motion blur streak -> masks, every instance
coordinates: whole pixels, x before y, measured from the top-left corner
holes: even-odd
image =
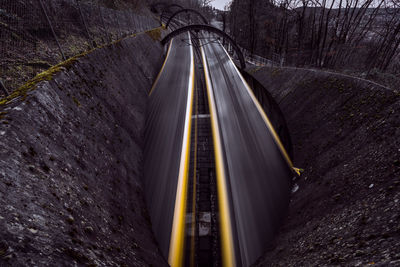
[[[291,169],[295,170],[297,168],[294,168],[292,161],[289,156],[280,139],[268,117],[264,111],[260,104],[254,95],[250,87],[242,76],[231,58],[225,48],[221,45],[224,51],[231,61],[234,68],[238,74],[251,98],[256,106],[264,121],[267,126],[280,150],[288,164]]]
[[[202,46],[201,51],[203,64],[206,83],[208,100],[209,102],[210,115],[212,127],[212,131],[214,146],[214,152],[216,164],[217,185],[218,195],[218,202],[220,214],[220,231],[221,237],[222,259],[223,266],[235,266],[236,261],[234,256],[235,254],[233,246],[231,219],[227,186],[222,148],[216,105],[214,98],[213,87],[210,81],[210,78],[207,61]]]
[[[160,73],[148,101],[148,108],[146,121],[144,159],[144,191],[153,229],[161,251],[165,258],[168,258],[172,266],[181,266],[181,262],[185,224],[184,219],[188,173],[190,138],[191,117],[194,80],[194,65],[193,51],[186,41],[179,39],[174,39],[170,45],[168,56],[164,63],[165,68]]]
[[[185,228],[186,220],[185,222],[186,208],[186,201],[188,185],[189,160],[190,156],[190,141],[192,116],[194,81],[194,58],[193,47],[191,43],[190,34],[189,35],[190,56],[191,60],[190,67],[190,75],[188,87],[188,94],[186,108],[186,113],[184,131],[183,144],[180,161],[179,174],[175,204],[171,238],[170,240],[169,257],[169,264],[174,267],[182,266],[183,262],[183,258],[185,234]]]
[[[218,200],[229,201],[225,206],[230,208],[230,219],[232,227],[232,238],[236,264],[240,266],[248,266],[255,262],[272,240],[286,211],[289,198],[292,173],[291,163],[286,157],[275,138],[274,132],[258,106],[249,89],[228,55],[219,43],[211,42],[203,46],[203,60],[208,70],[208,83],[212,89],[210,93],[210,105],[215,104],[214,110],[215,124],[218,124],[221,146],[221,160],[216,164],[224,164],[220,168],[225,170],[227,196],[222,196],[218,188]],[[221,216],[221,232],[224,226]]]
[[[166,57],[160,71],[157,76],[155,82],[154,82],[152,87],[149,93],[149,95],[152,93],[157,84],[162,73],[164,69],[170,53],[171,48],[173,41],[173,39],[172,39],[169,45]]]

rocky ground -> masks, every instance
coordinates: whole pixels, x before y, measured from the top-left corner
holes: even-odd
[[[387,89],[368,82],[328,73],[302,70],[271,68],[256,69],[249,70],[273,95],[285,115],[294,147],[294,161],[296,166],[304,169],[304,173],[296,180],[287,218],[283,225],[273,247],[258,262],[256,266],[363,266],[369,265],[384,266],[400,266],[400,94],[398,89]]]
[[[159,254],[142,193],[142,140],[148,91],[161,66],[163,50],[156,39],[160,36],[160,30],[130,38],[70,60],[52,68],[34,79],[9,97],[0,100],[0,266],[166,266],[166,260]]]

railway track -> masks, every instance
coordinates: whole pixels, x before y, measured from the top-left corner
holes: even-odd
[[[146,125],[145,164],[145,192],[154,232],[162,252],[171,266],[249,266],[259,257],[276,230],[287,206],[292,175],[291,162],[268,118],[228,54],[218,42],[207,40],[209,34],[198,38],[198,33],[180,35],[170,41],[166,59],[149,95],[149,112]]]
[[[198,53],[196,53],[196,85],[194,98],[195,108],[192,117],[192,123],[194,126],[192,129],[191,156],[189,172],[191,176],[187,198],[188,206],[186,217],[187,229],[186,233],[185,266],[212,266],[216,267],[221,266],[218,220],[218,203],[213,142],[212,139],[211,124],[205,84],[203,77],[203,67]]]

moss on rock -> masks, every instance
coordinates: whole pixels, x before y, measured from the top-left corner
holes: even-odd
[[[151,37],[154,41],[161,41],[161,28],[159,27],[160,28],[156,28],[152,30],[146,32],[147,35]]]
[[[68,69],[80,58],[92,52],[97,49],[107,47],[118,43],[125,39],[135,37],[136,35],[145,33],[150,36],[153,40],[157,41],[161,41],[161,33],[162,27],[158,27],[151,30],[131,35],[113,42],[107,45],[100,46],[84,52],[54,66],[43,72],[42,72],[17,89],[12,93],[8,96],[0,99],[0,106],[6,105],[16,98],[21,97],[24,99],[26,98],[28,92],[34,90],[39,83],[43,81],[48,81],[52,80],[54,75],[64,69]]]
[[[62,70],[66,69],[70,69],[73,64],[81,57],[92,51],[89,51],[78,55],[58,64],[39,74],[35,77],[20,87],[8,96],[0,100],[0,105],[4,105],[7,104],[17,97],[21,97],[25,98],[28,92],[33,90],[36,88],[37,84],[43,81],[48,81],[52,80],[54,75]]]

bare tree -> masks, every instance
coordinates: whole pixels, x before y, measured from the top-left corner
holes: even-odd
[[[327,68],[355,68],[362,71],[373,68],[377,68],[383,71],[394,70],[392,62],[399,55],[400,45],[400,0],[270,0],[266,1],[258,0],[233,0],[229,8],[229,29],[236,41],[251,52],[267,57],[271,57],[273,52],[287,57],[287,62],[297,65],[309,65]]]

